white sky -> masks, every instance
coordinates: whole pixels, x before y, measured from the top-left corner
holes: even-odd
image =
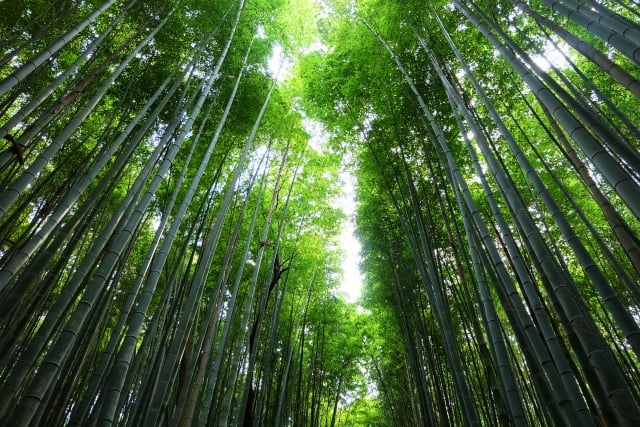
[[[551,66],[550,62],[557,67],[562,68],[568,67],[569,63],[565,59],[563,55],[569,55],[569,48],[564,44],[559,42],[558,45],[561,50],[555,48],[552,43],[546,41],[544,48],[544,54],[537,55],[533,55],[532,58],[535,63],[545,71],[549,70]]]
[[[282,81],[287,77],[289,70],[293,67],[293,63],[287,56],[283,57],[284,53],[282,48],[277,42],[274,46],[271,57],[268,61],[268,68],[272,76],[275,76],[277,80]]]
[[[339,206],[348,217],[343,226],[340,239],[343,256],[341,265],[342,269],[342,280],[338,290],[344,297],[347,302],[354,304],[361,294],[363,278],[359,269],[361,245],[355,236],[355,190],[354,186],[355,178],[350,172],[342,170],[340,179],[344,184],[343,193],[338,202]]]
[[[336,292],[350,303],[355,303],[361,295],[363,277],[359,269],[361,245],[355,236],[355,177],[342,165],[340,176],[340,181],[343,185],[343,192],[337,203],[337,207],[342,209],[348,219],[343,223],[340,238],[340,244],[343,255],[341,263],[342,274],[341,283]],[[282,63],[283,51],[280,45],[275,44],[271,57],[268,62],[268,67],[271,74],[279,80],[283,80],[293,65],[289,58],[285,58]],[[316,150],[321,151],[323,145],[327,138],[324,134],[322,124],[310,119],[305,118],[302,125],[311,137],[310,145]],[[318,48],[317,45],[311,48]]]
[[[340,237],[340,248],[343,254],[341,262],[342,277],[340,286],[336,290],[348,303],[355,303],[361,295],[363,277],[359,269],[361,245],[355,236],[355,211],[356,207],[355,194],[355,177],[342,164],[339,180],[342,185],[342,195],[337,199],[335,207],[342,209],[347,218],[342,225]],[[310,147],[321,152],[328,137],[324,132],[322,124],[306,117],[303,121],[303,126],[310,136]]]

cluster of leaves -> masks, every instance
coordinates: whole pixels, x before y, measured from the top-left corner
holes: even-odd
[[[241,423],[275,425],[291,419],[315,425],[343,419],[346,396],[363,394],[361,323],[355,308],[332,296],[340,276],[339,228],[344,216],[335,205],[340,159],[336,152],[310,147],[293,80],[275,85],[269,63],[277,45],[292,53],[309,44],[314,32],[303,32],[315,10],[311,2],[296,11],[282,1],[75,2],[31,2],[22,9],[1,1],[3,41],[2,94],[0,116],[4,136],[0,164],[2,211],[0,217],[2,318],[1,419],[13,419],[16,424],[104,422],[154,425],[161,417],[176,425]]]
[[[451,2],[299,1],[294,6],[283,0],[89,1],[30,1],[22,9],[1,1],[0,116],[0,349],[0,417],[19,424],[100,422],[153,426],[162,418],[171,424],[318,425],[530,424],[589,423],[633,424],[640,401],[639,355],[640,206],[637,97],[637,13],[622,1],[585,9],[573,1],[455,0]],[[360,309],[335,297],[341,256],[337,236],[344,216],[336,206],[340,166],[350,160],[358,181],[358,226],[366,285]],[[330,140],[320,148],[312,144],[304,124],[308,117],[320,121]],[[284,68],[294,67],[274,83],[273,52],[285,51]],[[547,63],[555,43],[565,57],[561,65]],[[576,8],[564,17],[552,15],[550,7]],[[602,55],[578,56],[588,43]],[[580,14],[593,21],[588,26],[573,19]],[[582,42],[570,46],[565,30]],[[606,30],[618,34],[603,41]]]
[[[561,129],[567,116],[575,117],[613,157],[618,156],[609,139],[600,137],[593,123],[600,120],[631,149],[619,159],[636,192],[637,172],[623,165],[637,156],[637,97],[628,86],[622,86],[554,34],[549,23],[520,7],[516,1],[398,2],[367,1],[330,3],[331,15],[319,23],[327,48],[304,57],[299,65],[306,110],[323,121],[334,136],[334,145],[353,154],[358,182],[358,233],[362,243],[365,293],[361,303],[371,312],[367,328],[372,332],[369,371],[374,373],[386,423],[393,425],[441,424],[470,422],[555,423],[558,417],[575,418],[573,414],[556,412],[535,383],[535,362],[518,322],[526,322],[530,313],[540,336],[561,341],[568,365],[581,391],[571,395],[577,405],[587,405],[593,418],[624,423],[634,418],[623,407],[639,400],[636,385],[627,388],[627,403],[610,403],[616,415],[596,408],[598,399],[586,384],[600,384],[608,378],[594,379],[582,352],[598,347],[611,358],[601,368],[613,364],[616,378],[638,378],[638,347],[630,352],[631,336],[637,332],[638,268],[633,254],[637,249],[638,213],[632,199],[623,200],[607,180],[608,169],[597,164],[571,128]],[[549,2],[525,2],[530,8],[605,52],[633,79],[638,69],[614,48],[606,47],[596,35],[563,17],[550,15]],[[515,379],[503,379],[496,356],[505,341]],[[570,326],[567,313],[579,306],[591,332]],[[550,111],[541,91],[550,90],[568,107],[561,113]],[[510,406],[505,381],[513,381],[527,407]],[[610,9],[633,20],[633,7],[621,1]],[[505,262],[514,285],[504,289],[501,262]],[[544,83],[538,86],[527,74],[518,74],[517,61]],[[567,300],[553,283],[562,281],[573,289]],[[570,337],[581,334],[607,337],[595,344],[588,335],[576,342]],[[541,318],[552,319],[553,333],[545,333]],[[619,223],[632,244],[615,231]],[[492,322],[499,322],[500,332],[491,331]],[[553,345],[546,344],[540,350],[554,352]],[[608,297],[621,302],[615,308]],[[510,45],[503,52],[498,42]]]

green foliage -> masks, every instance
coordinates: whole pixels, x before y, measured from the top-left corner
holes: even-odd
[[[0,133],[0,417],[18,425],[115,423],[132,425],[284,425],[335,426],[635,424],[638,402],[640,335],[638,330],[640,253],[637,96],[611,75],[567,46],[542,22],[507,0],[443,2],[264,0],[116,2],[69,40],[59,38],[102,5],[104,1],[0,2]],[[347,217],[340,207],[341,173],[348,165],[357,178],[357,225],[365,287],[358,303],[348,304],[336,294],[341,280],[340,232]],[[529,1],[528,6],[602,51],[633,79],[638,68],[609,41],[549,9],[546,2]],[[551,67],[543,61],[554,42],[563,50],[563,62]],[[271,68],[276,51],[283,50],[285,74],[275,77]],[[637,24],[619,36],[636,45]],[[609,11],[632,16],[631,9],[611,3]],[[139,44],[140,52],[124,63]]]

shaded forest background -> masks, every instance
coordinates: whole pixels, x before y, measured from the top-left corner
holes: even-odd
[[[0,1],[0,385],[0,419],[5,426],[86,425],[184,426],[201,425],[327,426],[512,425],[636,426],[640,424],[640,111],[640,6],[636,0],[458,0],[447,1],[237,0],[102,0]],[[362,245],[363,296],[352,305],[338,291],[342,278],[339,233],[348,218],[339,205],[346,171],[356,177],[357,234]]]

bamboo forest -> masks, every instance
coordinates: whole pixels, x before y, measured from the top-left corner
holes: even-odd
[[[17,426],[231,426],[372,427],[395,426],[640,426],[640,0],[0,0],[0,426]]]

